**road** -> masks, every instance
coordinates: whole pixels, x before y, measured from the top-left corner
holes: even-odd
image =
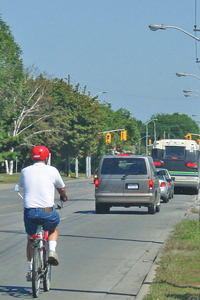
[[[172,229],[174,224],[182,219],[190,206],[197,199],[197,195],[176,195],[167,204],[161,203],[161,212],[154,215],[149,215],[146,208],[111,208],[111,214],[96,215],[94,209],[94,183],[90,180],[67,181],[67,192],[69,199],[61,213],[61,222],[59,226],[60,235],[57,249],[60,259],[60,266],[52,268],[52,278],[51,291],[44,293],[41,289],[40,299],[79,300],[113,300],[135,299],[143,281],[165,241]],[[31,284],[25,281],[25,277],[27,268],[25,255],[26,237],[24,230],[22,216],[22,201],[10,186],[5,189],[0,187],[0,296],[0,300],[15,299],[32,299]]]

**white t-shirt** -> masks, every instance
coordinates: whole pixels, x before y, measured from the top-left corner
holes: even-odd
[[[32,165],[25,168],[21,171],[20,185],[23,189],[23,199],[25,208],[37,208],[52,207],[54,204],[55,188],[61,188],[66,187],[57,169],[56,168],[45,164],[41,162],[37,162]]]

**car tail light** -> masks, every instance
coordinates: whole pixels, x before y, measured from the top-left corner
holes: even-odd
[[[161,166],[163,164],[160,162],[154,162],[154,165],[157,166]]]
[[[168,182],[168,185],[171,185],[171,182]]]
[[[166,183],[165,182],[161,182],[160,186],[162,187],[166,187]]]
[[[95,178],[94,182],[95,186],[95,189],[98,189],[99,185],[100,182],[98,178]]]
[[[198,166],[196,165],[198,164],[189,162],[185,164],[187,165],[185,166],[195,168]]]
[[[153,189],[153,185],[154,183],[152,179],[150,179],[149,182],[149,190],[152,190]]]

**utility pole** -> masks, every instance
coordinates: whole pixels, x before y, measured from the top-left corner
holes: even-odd
[[[70,75],[68,75],[68,80],[67,78],[68,82],[68,85],[70,85]]]

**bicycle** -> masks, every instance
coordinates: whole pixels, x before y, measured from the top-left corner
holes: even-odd
[[[32,286],[33,298],[38,298],[40,290],[40,284],[42,280],[43,282],[43,288],[45,292],[49,291],[51,282],[51,266],[48,261],[48,255],[49,251],[48,246],[48,232],[43,230],[42,220],[38,219],[33,220],[37,223],[37,232],[33,235],[32,235],[30,240],[33,244],[32,246],[33,250],[32,271]],[[59,205],[58,204],[56,209],[60,209],[59,210],[63,207],[63,203],[61,201],[61,206]]]
[[[31,235],[31,239],[30,240],[32,244],[33,251],[32,264],[32,288],[33,298],[38,298],[40,290],[40,284],[42,280],[43,282],[43,288],[45,292],[49,291],[51,282],[51,266],[48,261],[48,255],[49,251],[48,242],[48,231],[44,231],[43,228],[43,221],[40,219],[35,219],[34,221],[37,225],[37,230],[35,234]],[[19,187],[16,183],[15,188],[15,190],[23,200],[23,196],[19,193]],[[63,202],[61,197],[60,196],[61,205],[57,205],[57,210],[59,210],[63,208]]]
[[[37,226],[37,230],[36,234],[32,235],[30,240],[33,244],[32,246],[33,250],[32,271],[32,286],[33,298],[37,298],[39,295],[40,287],[40,283],[42,279],[43,281],[43,285],[44,291],[49,291],[50,287],[51,277],[51,267],[48,262],[48,242],[47,244],[48,233],[43,231],[43,227],[41,221],[37,219],[34,221],[38,224]]]

